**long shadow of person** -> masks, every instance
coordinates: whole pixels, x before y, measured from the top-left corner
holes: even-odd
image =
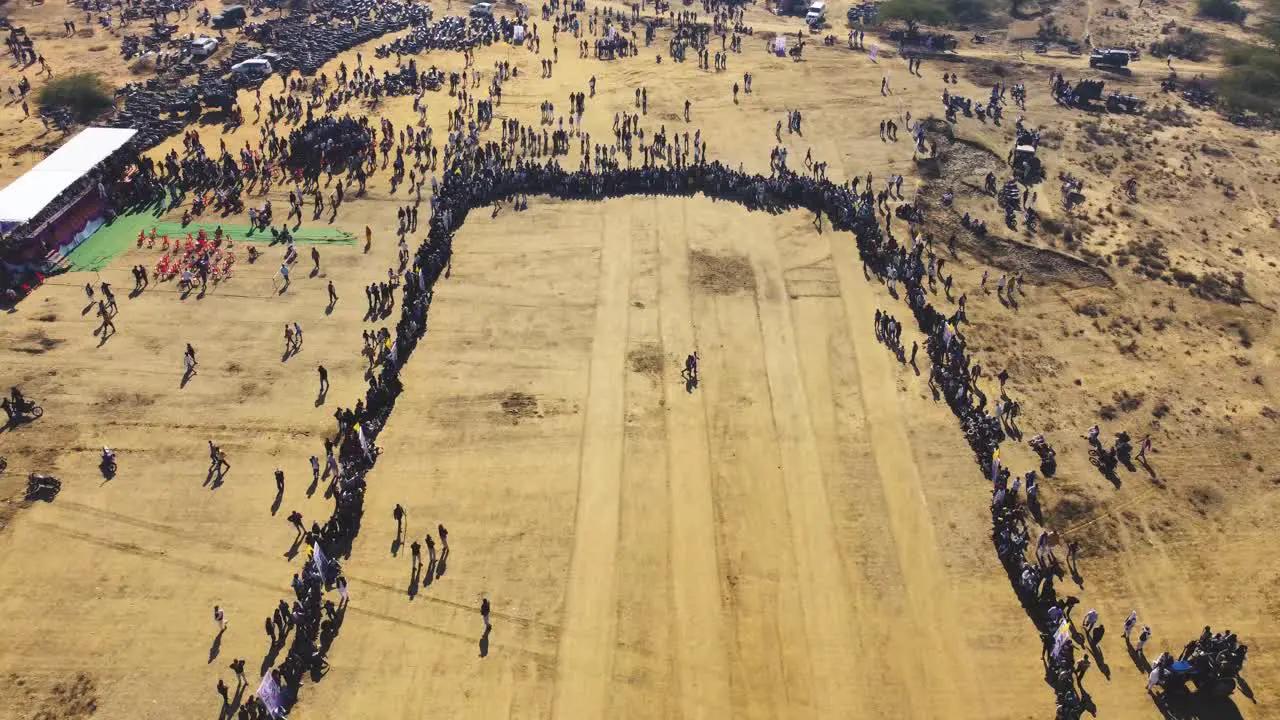
[[[290,561],[295,558],[298,554],[306,535],[300,532],[295,538],[290,547],[283,556]]]
[[[283,489],[278,489],[271,507],[271,515],[275,517],[282,503],[283,493]]]
[[[226,718],[232,718],[243,702],[244,694],[247,688],[247,684],[241,681],[237,677],[237,684],[235,692],[233,696],[227,704],[227,709]]]
[[[1138,459],[1138,462],[1148,474],[1152,482],[1159,484],[1162,484],[1158,477],[1157,473],[1153,466],[1148,461],[1145,457]]]
[[[1126,640],[1126,646],[1131,660],[1142,673],[1147,674],[1152,670],[1149,662],[1142,651],[1137,649]]]
[[[489,649],[489,641],[491,633],[491,626],[486,626],[486,627],[479,641],[479,656],[483,658],[487,657]]]
[[[1105,661],[1101,647],[1091,641],[1088,646],[1094,660],[1094,662],[1100,673],[1110,682],[1111,677],[1111,670],[1109,666]]]
[[[209,651],[207,663],[210,664],[219,656],[222,639],[225,632],[225,628],[219,630],[212,643]]]
[[[1257,703],[1252,689],[1242,676],[1237,676],[1237,684],[1243,695],[1256,705]]]
[[[429,558],[425,573],[422,579],[422,586],[424,589],[430,586],[434,580],[437,567],[437,561],[433,554],[433,556]]]

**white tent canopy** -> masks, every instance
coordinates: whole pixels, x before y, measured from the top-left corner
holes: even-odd
[[[125,144],[138,131],[131,129],[99,128],[87,128],[75,136],[25,174],[0,191],[0,226],[11,226],[24,223],[34,217],[58,196],[95,166]]]

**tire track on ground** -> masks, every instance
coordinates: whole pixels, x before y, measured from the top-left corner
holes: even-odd
[[[861,264],[852,235],[831,231],[829,240],[861,383],[861,395],[870,430],[873,458],[884,492],[890,525],[916,633],[912,642],[920,649],[924,678],[938,694],[955,698],[956,705],[985,713],[970,666],[961,660],[943,668],[937,663],[964,657],[957,636],[962,626],[958,615],[946,599],[950,582],[938,549],[934,528],[902,413],[901,400],[888,350],[868,337],[866,322],[877,302],[866,280],[857,276]]]
[[[756,299],[773,415],[786,492],[805,628],[810,652],[814,715],[820,717],[866,717],[865,694],[856,691],[853,679],[858,677],[857,662],[866,655],[861,652],[853,623],[851,598],[832,518],[820,458],[798,358],[796,335],[785,287],[780,256],[772,238],[762,238],[748,249],[756,276]]]
[[[704,392],[689,396],[665,368],[663,373],[669,488],[672,521],[671,568],[675,606],[675,624],[681,711],[684,719],[727,717],[731,712],[724,608],[721,602],[721,572],[719,566]],[[697,346],[689,284],[689,249],[683,233],[659,232],[659,323],[664,356],[674,350],[677,356]]]
[[[579,486],[575,528],[559,650],[553,717],[572,719],[605,717],[616,642],[616,581],[624,434],[625,394],[625,368],[632,254],[629,221],[617,224],[604,223],[596,328],[592,347],[582,441]]]

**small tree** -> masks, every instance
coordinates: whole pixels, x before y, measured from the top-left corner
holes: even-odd
[[[903,20],[910,25],[920,24],[939,25],[949,22],[951,18],[943,4],[932,0],[889,0],[881,6],[879,14],[884,17]]]
[[[1233,22],[1243,24],[1248,14],[1247,10],[1242,7],[1236,0],[1197,0],[1197,12],[1200,16],[1222,21]]]
[[[112,94],[109,88],[97,74],[89,72],[77,72],[52,79],[37,92],[36,102],[43,112],[54,113],[69,113],[72,118],[79,122],[86,122],[95,118],[105,110],[113,105]]]
[[[880,7],[880,15],[889,18],[899,19],[912,24],[937,25],[982,23],[990,18],[990,0],[888,0]]]
[[[1227,68],[1219,80],[1218,89],[1224,105],[1231,110],[1247,110],[1266,115],[1280,115],[1280,53],[1272,49],[1240,44],[1229,49],[1224,58]]]

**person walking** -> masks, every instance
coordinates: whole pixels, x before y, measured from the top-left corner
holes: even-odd
[[[1098,623],[1099,615],[1096,609],[1092,608],[1085,614],[1082,622],[1082,626],[1086,639],[1092,642],[1093,629]]]
[[[1136,649],[1139,654],[1142,654],[1145,646],[1151,635],[1151,630],[1149,626],[1144,625],[1139,635]]]
[[[215,605],[213,609],[213,616],[216,624],[217,624],[220,633],[226,630],[229,623],[226,619],[224,611],[219,606]]]
[[[490,622],[491,607],[490,600],[486,597],[482,597],[482,600],[480,610],[486,633],[488,633],[491,629],[491,620]]]
[[[118,312],[118,306],[114,295],[109,284],[105,282],[101,282],[101,291],[105,298],[107,308],[114,314]]]
[[[210,458],[210,474],[216,473],[220,475],[230,468],[229,462],[226,459],[225,455],[218,446],[210,440],[208,441]]]
[[[1074,673],[1075,679],[1077,685],[1083,694],[1082,678],[1090,667],[1090,657],[1085,653],[1076,664]]]
[[[1146,434],[1140,444],[1140,448],[1136,458],[1142,463],[1146,464],[1146,455],[1149,450],[1151,450],[1152,444],[1152,440],[1150,434]]]
[[[1136,610],[1133,610],[1130,615],[1126,618],[1123,629],[1123,635],[1127,644],[1129,644],[1131,631],[1136,625],[1138,618],[1138,614]]]
[[[235,673],[238,685],[243,685],[247,684],[247,678],[245,677],[244,670],[246,661],[242,657],[234,660],[230,663],[229,668]]]
[[[331,279],[330,281],[329,279],[327,287],[330,306],[335,305],[338,300],[338,296],[334,285]]]
[[[101,319],[101,323],[98,332],[104,341],[110,334],[114,334],[116,331],[112,318],[105,301],[99,301],[97,314]]]
[[[196,368],[198,364],[195,351],[191,344],[187,342],[184,357],[184,365],[185,369],[184,376],[184,382],[197,374]]]

